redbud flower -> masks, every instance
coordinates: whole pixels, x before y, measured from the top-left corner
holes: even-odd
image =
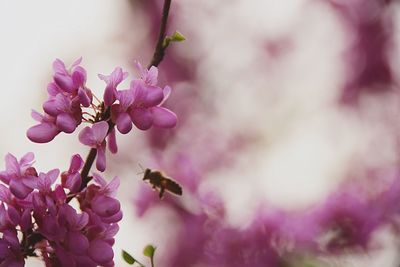
[[[153,119],[153,125],[157,127],[164,128],[171,128],[176,126],[177,121],[177,117],[175,113],[174,113],[170,110],[161,106],[168,98],[172,89],[168,86],[166,86],[163,91],[164,98],[160,104],[150,109]]]
[[[28,129],[27,133],[27,137],[33,142],[40,143],[45,143],[49,142],[54,139],[54,137],[58,135],[60,131],[56,125],[55,121],[57,119],[47,114],[43,115],[33,110],[31,114],[32,118],[39,122],[40,123]]]
[[[134,102],[134,98],[133,91],[131,90],[122,90],[117,92],[117,98],[120,104],[116,104],[112,105],[112,111],[111,109],[112,119],[116,125],[118,130],[123,134],[125,134],[129,132],[132,128],[132,121],[130,117],[128,112],[130,107],[133,103]]]
[[[79,66],[83,58],[80,58],[71,65],[70,71],[66,69],[65,64],[61,60],[57,59],[53,62],[54,78],[54,83],[51,83],[48,88],[48,91],[51,96],[55,96],[61,93],[68,93],[72,99],[76,100],[85,107],[89,107],[92,101],[92,94],[90,90],[85,87],[86,79],[86,70]]]
[[[123,72],[122,68],[118,67],[116,68],[115,68],[113,72],[109,75],[108,76],[100,74],[98,76],[101,80],[105,81],[107,84],[104,94],[104,102],[106,106],[111,106],[116,100],[117,96],[117,92],[116,87],[126,78],[127,78],[128,74],[127,72]]]
[[[97,149],[96,164],[97,169],[102,172],[105,170],[106,164],[105,149],[106,151],[106,143],[105,139],[107,135],[109,127],[107,122],[101,121],[93,124],[92,128],[86,127],[81,131],[79,135],[79,139],[81,143],[91,147]]]
[[[62,179],[62,183],[63,187],[67,188],[73,193],[78,191],[81,185],[81,176],[79,172],[82,168],[84,164],[84,162],[82,158],[81,158],[79,154],[77,154],[72,156],[70,165],[69,170],[62,173],[61,177]]]
[[[6,170],[1,172],[0,173],[0,180],[9,185],[11,193],[18,198],[23,199],[33,190],[27,184],[30,179],[34,179],[37,175],[36,171],[32,166],[34,159],[34,154],[30,152],[26,154],[18,161],[15,156],[11,154],[7,154],[5,158],[6,166]]]

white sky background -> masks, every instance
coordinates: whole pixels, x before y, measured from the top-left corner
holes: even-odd
[[[277,205],[288,206],[295,202],[304,205],[315,202],[324,196],[342,180],[352,165],[373,166],[391,165],[395,160],[394,141],[388,133],[388,126],[381,122],[399,108],[396,97],[389,95],[362,98],[360,112],[337,108],[338,88],[343,81],[340,55],[346,44],[346,36],[338,19],[324,4],[299,0],[275,1],[271,0],[209,1],[188,0],[179,2],[181,14],[176,22],[184,34],[186,28],[193,29],[186,42],[180,45],[182,53],[191,53],[191,42],[196,42],[201,56],[198,75],[203,79],[206,97],[217,106],[218,114],[212,121],[228,132],[243,129],[256,132],[261,142],[233,168],[214,173],[209,186],[220,187],[223,195],[228,199],[228,210],[233,224],[238,224],[247,218],[242,211],[255,204],[255,195]],[[143,40],[143,29],[146,25],[140,17],[131,18],[131,7],[124,1],[91,0],[87,1],[10,1],[0,0],[0,64],[1,82],[0,117],[3,124],[0,141],[0,156],[10,152],[19,157],[29,151],[35,152],[38,170],[46,170],[56,167],[66,170],[71,155],[75,153],[86,155],[87,148],[80,145],[75,135],[60,135],[51,143],[43,145],[32,144],[25,137],[25,130],[34,123],[30,116],[31,107],[40,110],[46,95],[46,86],[50,78],[52,61],[58,57],[69,63],[80,56],[84,57],[83,65],[88,71],[88,86],[103,88],[103,83],[97,79],[97,73],[110,73],[115,66],[129,67],[133,60],[131,51]],[[150,241],[147,229],[143,222],[132,222],[131,194],[137,180],[133,181],[126,175],[122,180],[120,195],[125,214],[115,247],[116,266],[121,266],[120,248],[140,254],[142,247]],[[270,59],[254,65],[261,56],[260,51],[255,49],[263,40],[262,35],[271,40],[284,40],[289,37],[289,51],[279,59]],[[394,256],[388,249],[386,255],[375,256],[358,261],[349,260],[339,266],[367,266],[389,267]],[[242,177],[250,172],[254,178],[250,182]],[[210,12],[215,16],[213,20],[208,19]],[[232,177],[228,184],[222,179]],[[42,266],[31,262],[28,266]]]

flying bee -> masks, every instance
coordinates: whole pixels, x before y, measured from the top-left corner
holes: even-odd
[[[148,168],[144,169],[144,174],[143,179],[144,181],[148,180],[151,185],[152,185],[153,189],[159,189],[159,198],[161,199],[163,196],[166,190],[177,195],[182,195],[182,190],[181,186],[171,179],[165,176],[162,172],[158,171],[154,171]]]

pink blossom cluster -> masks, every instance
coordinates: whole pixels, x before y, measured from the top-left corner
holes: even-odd
[[[62,61],[58,59],[53,62],[53,80],[48,86],[47,90],[49,95],[43,105],[44,115],[33,110],[32,117],[40,123],[27,130],[27,137],[32,141],[38,143],[47,143],[54,139],[60,132],[71,133],[84,121],[94,125],[83,128],[79,135],[79,140],[84,144],[93,148],[97,149],[96,166],[99,171],[104,171],[106,167],[106,160],[105,155],[107,140],[110,152],[117,153],[116,133],[114,129],[114,124],[120,133],[125,134],[131,131],[133,125],[142,130],[147,130],[153,126],[161,128],[172,128],[177,124],[176,114],[162,106],[171,92],[169,85],[162,88],[158,85],[158,69],[153,66],[149,69],[143,68],[139,62],[135,63],[141,77],[132,80],[128,89],[116,90],[119,84],[129,76],[119,66],[109,75],[99,74],[99,78],[106,82],[106,87],[104,91],[104,101],[95,105],[93,100],[97,99],[86,85],[86,70],[80,66],[81,58],[74,62],[71,67],[67,69]],[[93,111],[92,115],[88,111]]]
[[[128,76],[119,66],[109,76],[99,75],[106,83],[103,101],[99,100],[86,85],[86,70],[80,65],[81,58],[74,62],[70,68],[66,68],[63,62],[58,59],[53,63],[54,75],[47,88],[48,98],[43,104],[44,115],[33,110],[32,115],[39,123],[27,130],[27,136],[32,142],[45,143],[52,141],[60,132],[73,133],[81,123],[91,124],[83,128],[79,134],[79,141],[91,149],[86,163],[79,154],[73,155],[68,169],[62,172],[58,169],[38,173],[34,166],[34,153],[28,153],[19,160],[11,154],[5,156],[6,170],[0,173],[0,266],[24,266],[26,257],[41,257],[47,266],[114,266],[114,253],[112,248],[115,236],[119,229],[118,223],[123,217],[120,203],[116,198],[116,191],[119,186],[119,180],[116,176],[109,183],[97,173],[90,173],[91,166],[95,159],[97,169],[103,172],[106,168],[106,146],[113,153],[117,152],[116,134],[115,127],[123,134],[129,133],[133,125],[142,130],[146,130],[153,126],[167,128],[174,127],[177,122],[176,114],[162,106],[171,91],[170,87],[161,88],[157,84],[158,71],[156,67],[145,69],[137,62],[141,78],[132,79],[129,89],[117,90],[117,86]],[[79,209],[69,203],[76,198]]]
[[[81,165],[79,154],[73,156],[70,169],[62,174],[64,178],[62,183],[54,184],[61,173],[57,168],[46,172],[37,172],[33,165],[34,157],[33,153],[28,153],[19,160],[9,153],[6,157],[6,170],[0,173],[0,178],[3,183],[0,187],[0,230],[3,236],[0,240],[0,258],[1,266],[24,266],[24,258],[28,256],[38,256],[39,252],[47,266],[113,266],[113,252],[114,236],[118,231],[118,223],[122,218],[119,201],[114,197],[120,181],[116,176],[108,185],[100,175],[94,174],[94,182],[87,189],[75,194],[78,200],[81,212],[79,212],[69,204],[68,198],[76,187],[76,180],[80,179],[79,173],[72,174],[80,167],[72,165]]]

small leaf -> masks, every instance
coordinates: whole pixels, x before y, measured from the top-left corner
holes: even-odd
[[[144,255],[150,258],[153,258],[156,248],[155,247],[151,245],[148,245],[144,248],[143,253]]]
[[[122,256],[125,261],[126,262],[131,265],[132,265],[136,262],[137,262],[129,253],[124,250],[122,250]]]
[[[186,40],[185,36],[180,33],[179,31],[175,31],[173,35],[169,38],[171,38],[171,41],[176,42],[181,42]]]

